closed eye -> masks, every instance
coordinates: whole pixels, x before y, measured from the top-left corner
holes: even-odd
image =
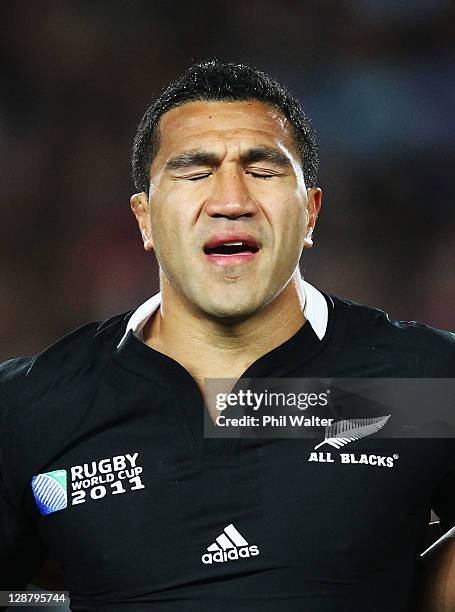
[[[182,177],[181,178],[192,181],[197,181],[208,177],[213,173],[209,172],[207,172],[205,173]]]
[[[275,174],[263,173],[252,171],[251,170],[246,173],[255,178],[262,179],[269,179],[275,177],[273,176],[278,176]]]

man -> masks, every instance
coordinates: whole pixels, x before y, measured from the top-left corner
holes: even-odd
[[[146,251],[154,251],[159,262],[161,291],[138,309],[77,330],[32,359],[20,358],[2,365],[2,438],[1,489],[4,516],[1,553],[7,561],[1,588],[22,589],[48,556],[61,566],[75,610],[229,611],[390,612],[414,610],[417,574],[431,507],[437,512],[446,531],[455,523],[455,446],[451,439],[393,439],[364,437],[350,443],[353,456],[388,457],[392,465],[345,463],[336,450],[327,461],[310,460],[316,444],[312,439],[219,439],[204,437],[205,378],[441,378],[454,376],[454,335],[418,324],[391,321],[384,313],[324,294],[301,279],[298,264],[304,248],[309,248],[321,204],[321,191],[316,185],[317,153],[313,131],[298,102],[266,75],[251,68],[215,61],[193,66],[160,96],[144,115],[134,143],[133,174],[138,193],[130,199]]]

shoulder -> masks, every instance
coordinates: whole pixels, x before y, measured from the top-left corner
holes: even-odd
[[[56,341],[37,355],[10,359],[0,364],[0,403],[2,415],[6,416],[15,405],[25,406],[36,397],[41,396],[50,389],[55,390],[71,381],[75,381],[98,368],[122,336],[127,320],[132,313],[129,311],[102,321],[90,322],[74,330]]]
[[[330,296],[335,308],[336,316],[336,322],[334,328],[334,341],[339,345],[343,344],[352,347],[365,347],[391,355],[401,355],[415,362],[422,375],[429,376],[454,376],[455,370],[455,334],[450,331],[437,328],[418,321],[409,321],[395,320],[382,310],[357,303],[351,300],[344,299],[334,296]]]

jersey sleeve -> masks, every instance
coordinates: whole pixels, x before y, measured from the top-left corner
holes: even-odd
[[[444,533],[455,525],[455,434],[451,425],[452,436],[446,439],[447,449],[445,462],[440,480],[435,485],[432,502],[432,508],[439,518],[441,527]],[[455,333],[441,330],[433,330],[432,335],[438,342],[435,346],[438,350],[433,350],[431,356],[427,360],[425,376],[432,378],[446,378],[452,381],[455,377]],[[451,410],[455,411],[455,397],[450,396],[452,387],[452,383],[448,388]]]
[[[451,439],[447,441],[449,446],[447,469],[441,480],[437,485],[435,491],[432,504],[434,512],[438,515],[443,532],[447,531],[455,525],[455,439]]]
[[[36,574],[40,567],[45,561],[47,554],[42,544],[33,528],[8,501],[5,497],[3,491],[0,491],[0,569],[0,590],[23,590]]]
[[[18,502],[14,500],[8,489],[8,483],[14,481],[14,468],[11,464],[10,457],[10,448],[13,444],[12,439],[12,429],[9,418],[12,407],[5,390],[7,376],[13,368],[14,364],[11,362],[0,365],[0,569],[0,590],[22,590],[31,581],[48,554],[41,542],[33,522],[25,513]]]

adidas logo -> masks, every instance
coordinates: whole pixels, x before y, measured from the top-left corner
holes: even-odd
[[[259,548],[255,545],[249,545],[245,539],[238,531],[233,524],[229,524],[217,538],[214,543],[207,547],[208,552],[202,555],[201,559],[204,564],[221,563],[259,555]]]

